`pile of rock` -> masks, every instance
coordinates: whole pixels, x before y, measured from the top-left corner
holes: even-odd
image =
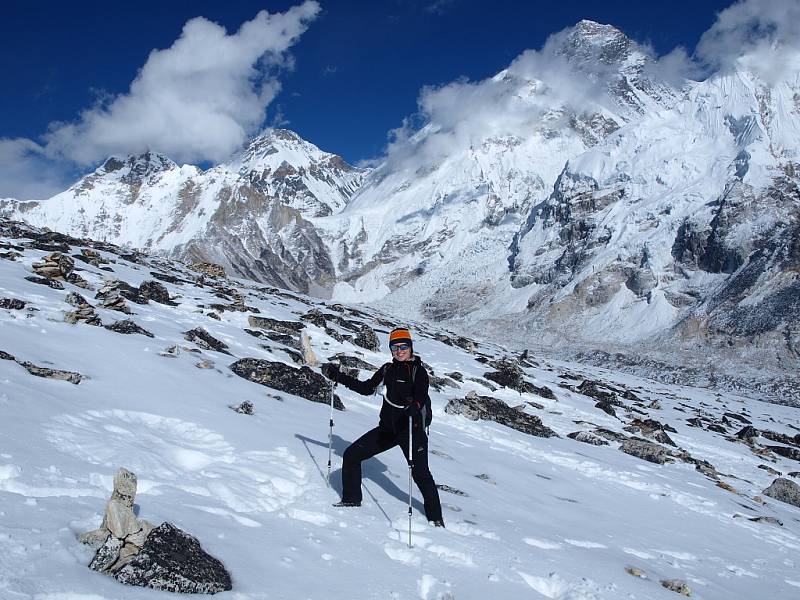
[[[84,322],[89,325],[98,326],[102,326],[102,322],[95,310],[86,299],[76,292],[71,292],[65,299],[66,303],[76,308],[76,310],[67,313],[65,317],[65,321],[71,324],[75,324],[79,322]]]
[[[137,485],[136,474],[121,468],[114,477],[114,489],[106,507],[104,518],[99,529],[82,534],[79,538],[81,542],[97,547],[96,553],[89,565],[91,569],[104,573],[124,584],[180,593],[203,593],[210,594],[230,590],[232,586],[230,575],[220,561],[206,553],[195,538],[169,523],[155,527],[145,520],[136,518],[133,509]]]
[[[118,311],[127,314],[132,314],[132,312],[126,303],[125,298],[121,295],[121,290],[123,283],[117,280],[107,280],[95,296],[96,299],[101,301],[101,307],[106,309]]]
[[[53,280],[63,280],[82,288],[87,289],[92,289],[91,284],[74,271],[74,260],[69,256],[61,252],[52,252],[51,254],[44,256],[41,262],[33,262],[32,267],[36,274],[46,279]]]
[[[188,267],[192,270],[200,273],[206,276],[217,278],[226,278],[226,273],[224,268],[220,265],[214,263],[204,262],[194,262]]]

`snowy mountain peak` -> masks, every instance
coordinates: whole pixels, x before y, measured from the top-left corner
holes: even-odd
[[[610,65],[618,65],[624,63],[636,48],[636,44],[617,28],[587,20],[582,20],[569,31],[561,47],[561,52],[570,59],[570,61],[578,65],[589,62]]]
[[[127,183],[138,183],[156,174],[177,168],[177,164],[165,155],[149,151],[141,154],[131,155],[127,157],[111,156],[95,173],[101,175],[116,173],[120,180]]]

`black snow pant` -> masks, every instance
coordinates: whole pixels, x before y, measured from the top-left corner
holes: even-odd
[[[361,483],[362,475],[361,462],[396,446],[400,446],[408,463],[408,431],[407,427],[397,432],[378,426],[363,435],[346,449],[343,456],[342,477],[343,491],[342,502],[361,502],[362,498]],[[412,434],[413,458],[412,476],[423,497],[426,516],[429,521],[442,520],[442,511],[437,487],[428,467],[428,439],[424,429],[415,427]]]

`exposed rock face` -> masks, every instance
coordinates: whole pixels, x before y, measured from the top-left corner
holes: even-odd
[[[40,367],[30,362],[24,361],[18,361],[20,365],[24,367],[30,374],[40,377],[67,381],[74,384],[79,384],[83,378],[83,376],[76,372]]]
[[[523,412],[510,407],[503,402],[494,398],[483,396],[479,396],[471,391],[465,398],[450,400],[444,409],[447,414],[460,414],[473,421],[484,420],[493,421],[528,434],[540,437],[551,437],[557,435],[554,431],[544,425],[538,417]]]
[[[159,281],[144,281],[139,287],[139,294],[144,298],[167,305],[171,304],[169,293],[166,287]]]
[[[298,369],[284,363],[252,358],[245,358],[232,363],[229,367],[232,371],[241,377],[262,385],[304,398],[313,402],[329,404],[332,385],[321,375],[304,366]],[[345,408],[340,399],[335,395],[334,400],[334,408],[341,410]]]
[[[800,486],[790,480],[783,478],[776,478],[769,487],[763,490],[763,494],[778,500],[795,506],[800,508]]]
[[[10,310],[21,310],[25,308],[26,303],[22,300],[11,298],[0,298],[0,308]]]
[[[169,523],[164,523],[150,532],[141,550],[125,565],[114,573],[114,578],[124,584],[180,593],[197,593],[212,594],[232,589],[232,584],[230,575],[221,562],[204,551],[197,539]]]
[[[154,335],[131,320],[127,319],[125,320],[121,320],[105,326],[106,329],[122,334],[130,335],[131,334],[140,334],[154,339]]]
[[[658,464],[664,464],[670,461],[669,455],[664,447],[649,441],[637,438],[628,438],[622,442],[619,449],[623,452],[650,462]]]
[[[360,328],[360,329],[352,341],[357,345],[372,351],[380,351],[380,343],[372,328],[365,325]]]
[[[227,344],[215,338],[202,328],[195,328],[195,329],[184,332],[184,338],[188,341],[193,342],[203,349],[208,350],[212,350],[230,355]]]
[[[607,445],[610,443],[598,436],[590,432],[584,431],[569,433],[566,437],[573,439],[577,441],[594,445]]]
[[[295,321],[282,321],[266,317],[256,316],[248,316],[249,326],[269,330],[288,335],[297,335],[304,327],[303,323]]]

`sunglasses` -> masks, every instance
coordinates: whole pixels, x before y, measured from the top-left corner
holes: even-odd
[[[411,346],[408,344],[395,344],[390,346],[390,347],[391,352],[397,352],[406,350],[410,349]]]

